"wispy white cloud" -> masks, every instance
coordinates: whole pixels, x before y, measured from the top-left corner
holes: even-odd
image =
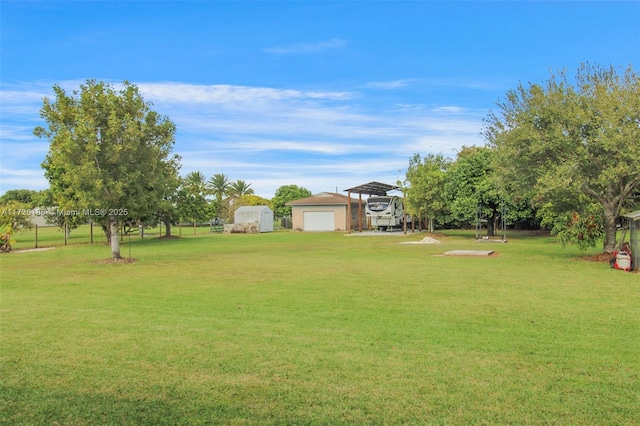
[[[455,105],[390,104],[381,110],[377,91],[333,90],[328,91],[223,85],[201,85],[172,82],[146,83],[137,83],[145,99],[152,102],[154,110],[169,117],[177,126],[175,152],[182,157],[182,174],[199,170],[208,176],[223,172],[233,179],[242,179],[250,183],[258,195],[271,198],[279,186],[290,184],[302,185],[314,192],[348,188],[372,180],[393,183],[402,176],[413,153],[441,153],[452,156],[463,145],[482,144],[479,134],[484,113]],[[3,154],[0,160],[2,190],[18,187],[40,189],[45,184],[40,166],[48,148],[48,143],[35,137],[32,132],[35,126],[44,124],[39,116],[42,95],[52,95],[40,83],[12,87],[7,91],[0,89],[3,100],[0,121],[0,138]],[[61,82],[64,89],[76,89],[71,82]]]
[[[2,102],[10,105],[13,104],[19,104],[28,103],[41,102],[43,98],[49,94],[48,92],[32,91],[6,90],[2,90]]]
[[[26,142],[34,140],[33,131],[34,127],[28,125],[20,124],[3,123],[0,127],[0,140],[2,143],[3,150],[9,149],[10,153],[17,149],[21,149],[16,142],[24,141]],[[15,147],[8,144],[14,143]],[[8,151],[4,151],[5,155]]]
[[[425,85],[435,87],[455,87],[467,89],[482,90],[489,90],[502,89],[504,83],[498,83],[485,80],[477,80],[458,77],[452,78],[423,78],[418,80]]]
[[[402,178],[408,162],[408,157],[375,158],[364,156],[349,156],[331,160],[320,159],[310,162],[281,161],[256,163],[252,161],[239,161],[227,162],[212,156],[186,156],[183,160],[184,170],[193,170],[222,172],[236,178],[241,178],[251,183],[255,192],[268,198],[272,197],[276,189],[284,185],[295,184],[306,188],[315,193],[325,191],[336,191],[341,192],[348,188],[352,187],[374,180],[393,183]]]
[[[433,108],[432,111],[436,112],[455,113],[460,113],[465,111],[465,109],[457,106],[438,106],[440,107]]]
[[[49,148],[49,142],[41,141],[33,136],[29,140],[26,135],[18,135],[12,139],[1,138],[2,144],[2,159],[3,163],[11,164],[23,160],[38,157],[43,160]]]
[[[40,169],[12,169],[3,167],[0,171],[0,190],[3,194],[7,189],[29,189],[38,190],[45,189],[49,186],[47,181],[44,176],[44,172]]]
[[[497,83],[485,80],[481,80],[467,79],[459,77],[453,77],[449,78],[411,78],[383,81],[375,81],[366,83],[364,87],[373,89],[390,90],[400,89],[408,87],[457,88],[480,90],[489,90],[502,89],[504,83]]]
[[[407,87],[417,80],[415,79],[402,79],[398,80],[389,81],[369,82],[364,86],[371,88],[389,90],[397,89]]]
[[[276,46],[263,49],[264,52],[275,54],[300,54],[319,53],[328,50],[342,48],[346,46],[346,41],[338,38],[334,38],[326,41],[315,42],[297,43],[280,46]]]
[[[218,104],[239,104],[294,100],[347,100],[357,96],[357,92],[343,91],[307,91],[299,90],[227,85],[203,85],[169,82],[162,83],[138,83],[139,90],[146,96],[166,103],[199,104],[203,103]]]

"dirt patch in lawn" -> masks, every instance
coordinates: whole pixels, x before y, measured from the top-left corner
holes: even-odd
[[[599,254],[581,257],[581,260],[593,262],[609,262],[613,255],[608,253],[599,253]]]
[[[472,257],[490,257],[496,254],[496,252],[492,250],[452,250],[444,253],[445,256],[451,256]]]
[[[93,262],[99,264],[122,264],[133,263],[137,261],[137,259],[133,258],[126,258],[116,259],[108,258],[110,259],[105,259]]]
[[[12,250],[11,253],[24,253],[35,252],[46,251],[51,250],[56,248],[54,247],[44,247],[42,248],[24,249],[20,249]]]
[[[399,244],[439,244],[442,242],[432,237],[428,236],[423,238],[423,239],[419,241],[402,242]]]

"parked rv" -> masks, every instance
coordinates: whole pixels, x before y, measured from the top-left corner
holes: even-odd
[[[396,196],[375,196],[367,199],[365,212],[371,222],[371,226],[377,231],[390,231],[394,229],[402,228],[405,222],[410,223],[412,219],[410,215],[405,215],[403,198]]]

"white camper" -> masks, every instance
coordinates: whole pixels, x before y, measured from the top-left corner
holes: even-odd
[[[366,206],[366,215],[371,221],[371,226],[378,231],[390,231],[394,229],[403,227],[405,221],[410,224],[412,217],[404,212],[404,203],[402,198],[398,196],[375,196],[367,199]]]

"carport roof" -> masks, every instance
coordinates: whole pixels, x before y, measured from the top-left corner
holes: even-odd
[[[361,185],[345,190],[346,192],[353,193],[373,195],[377,195],[381,196],[383,195],[387,195],[387,192],[394,190],[400,190],[401,188],[397,186],[382,183],[373,181],[366,184]]]

